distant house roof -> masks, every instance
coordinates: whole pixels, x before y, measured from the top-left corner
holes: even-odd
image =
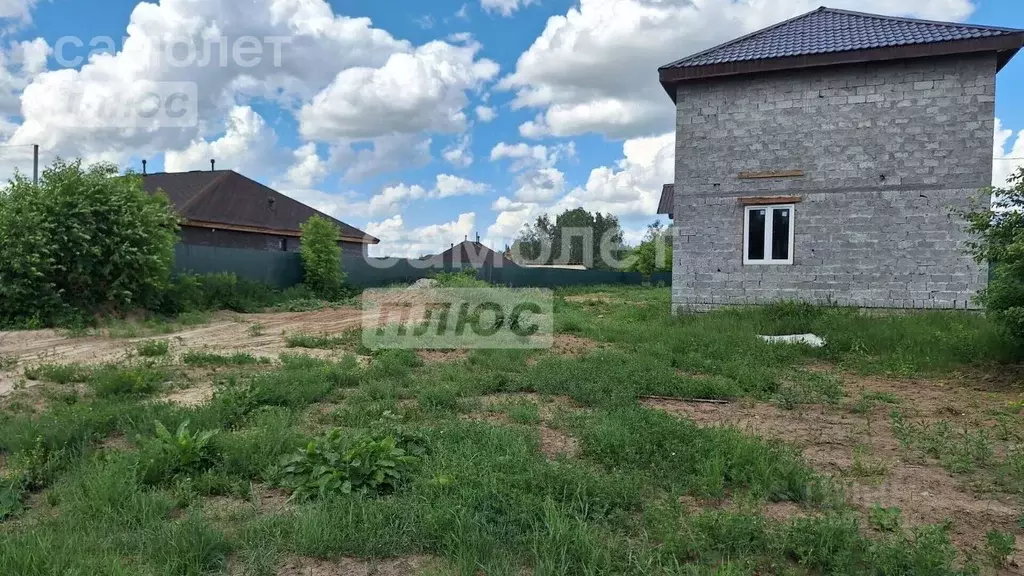
[[[143,187],[149,192],[164,191],[179,214],[192,225],[218,225],[222,227],[268,233],[283,233],[287,235],[298,235],[300,225],[313,215],[319,215],[340,226],[342,240],[376,245],[380,240],[358,229],[280,193],[232,170],[176,172],[143,175]]]
[[[998,69],[1002,68],[1024,45],[1024,31],[1008,28],[921,20],[869,14],[823,7],[676,61],[659,68],[662,85],[675,98],[674,84],[687,80],[767,71],[872,61],[978,52],[995,52],[999,54]]]
[[[505,266],[515,266],[513,262],[500,253],[495,251],[478,241],[471,241],[467,240],[454,245],[442,253],[424,258],[438,265],[445,264],[478,267],[483,265],[500,267]]]
[[[657,214],[662,215],[666,215],[671,219],[673,218],[674,200],[674,184],[664,184],[659,202]]]

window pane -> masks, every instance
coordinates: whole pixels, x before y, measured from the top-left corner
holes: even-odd
[[[787,260],[789,257],[790,215],[791,209],[773,209],[773,216],[772,243],[772,259],[777,260]]]
[[[747,252],[749,260],[763,260],[765,256],[765,243],[766,209],[749,210],[748,215],[749,220],[748,225]]]

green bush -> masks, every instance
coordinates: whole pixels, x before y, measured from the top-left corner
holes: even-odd
[[[993,270],[988,287],[981,293],[980,302],[985,308],[986,313],[1010,335],[1020,341],[1024,341],[1024,210],[1024,166],[1009,178],[1009,188],[985,190],[993,195],[992,205],[984,205],[964,215],[975,238],[970,244],[971,251],[978,262],[992,266]]]
[[[282,458],[276,476],[281,486],[292,490],[292,499],[301,501],[325,497],[334,494],[364,493],[379,494],[393,491],[407,478],[421,458],[408,453],[393,436],[380,437],[367,435],[349,439],[342,436],[342,429],[336,428],[329,431],[320,439],[309,442],[306,448]]]
[[[451,288],[462,288],[485,287],[490,286],[486,281],[478,279],[478,273],[476,269],[472,268],[466,268],[461,270],[449,272],[441,272],[433,275],[432,277],[436,282],[437,286]]]
[[[75,318],[82,319],[98,312],[156,305],[169,279],[177,233],[177,219],[166,196],[149,194],[143,190],[141,178],[132,174],[119,177],[116,165],[101,163],[84,169],[80,161],[68,162],[59,160],[44,170],[38,185],[21,175],[16,175],[0,193],[0,324],[30,326],[51,325]]]
[[[318,296],[329,300],[341,297],[344,278],[341,266],[340,230],[336,224],[318,215],[314,215],[301,225],[301,241],[300,250],[304,272],[304,283]]]
[[[643,241],[634,249],[626,271],[639,272],[647,277],[656,272],[672,271],[672,239],[670,231],[662,226],[661,222],[656,222],[648,226],[648,230]]]
[[[169,286],[162,294],[156,310],[163,314],[176,315],[188,312],[220,310],[229,310],[246,313],[251,312],[261,312],[267,308],[295,300],[309,300],[312,296],[312,292],[302,284],[282,291],[266,284],[240,278],[230,272],[204,275],[186,274],[178,274],[171,281]]]

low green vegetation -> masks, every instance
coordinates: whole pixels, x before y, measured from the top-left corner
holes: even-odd
[[[487,282],[478,278],[477,270],[472,268],[465,269],[449,272],[439,272],[430,277],[435,280],[437,286],[445,288],[471,288],[486,287],[490,285]]]
[[[362,348],[362,335],[360,330],[356,329],[336,334],[310,334],[304,333],[286,334],[285,339],[286,346],[292,348],[327,349],[345,348],[352,351],[369,352]]]
[[[240,352],[233,353],[228,355],[206,352],[190,350],[185,352],[181,357],[182,363],[189,366],[238,366],[268,364],[272,363],[271,359],[266,357],[256,356],[248,353]]]
[[[969,247],[980,264],[992,266],[992,271],[988,285],[981,295],[980,300],[990,318],[1007,334],[1024,343],[1024,249],[1024,215],[1021,210],[1024,206],[1024,168],[1019,168],[1008,180],[1008,187],[1000,189],[986,190],[982,202],[977,203],[976,208],[965,215],[975,239]]]
[[[885,317],[791,305],[678,317],[668,316],[668,289],[601,289],[591,303],[563,299],[582,291],[564,291],[556,301],[556,326],[562,333],[604,344],[568,355],[543,350],[477,349],[460,362],[424,362],[411,350],[376,350],[361,362],[351,355],[338,362],[285,353],[279,363],[265,364],[247,354],[184,353],[179,362],[189,366],[246,366],[215,380],[212,400],[194,407],[153,400],[172,383],[170,360],[136,360],[124,366],[34,368],[39,379],[84,383],[83,393],[72,402],[53,402],[41,414],[0,410],[0,574],[205,575],[237,573],[275,575],[287,558],[433,556],[444,574],[976,574],[980,565],[1008,562],[1014,535],[994,530],[978,545],[983,555],[961,555],[953,544],[949,524],[911,525],[909,510],[880,504],[858,511],[849,508],[845,483],[816,472],[797,450],[784,442],[757,437],[742,427],[708,426],[639,404],[640,396],[737,400],[800,419],[807,403],[859,417],[885,407],[895,436],[915,455],[967,463],[1010,478],[1024,463],[991,448],[982,431],[913,420],[909,402],[885,392],[851,392],[834,372],[814,369],[826,363],[864,374],[926,375],[985,369],[1012,358],[1014,348],[982,317],[954,312]],[[290,336],[289,346],[354,349],[359,333]],[[756,334],[798,332],[820,333],[830,343],[823,349],[763,343]],[[851,477],[885,477],[887,468],[866,448],[854,451]],[[1019,406],[991,416],[1006,419],[1006,436],[1018,435]],[[572,445],[556,455],[545,450],[553,438]],[[765,512],[780,504],[800,511],[786,516]],[[267,493],[282,495],[274,507]],[[995,488],[1012,493],[1009,481]]]
[[[167,355],[169,350],[169,342],[166,340],[146,340],[136,344],[135,349],[139,356],[144,357],[158,357]]]

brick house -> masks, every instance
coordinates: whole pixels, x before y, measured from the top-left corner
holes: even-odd
[[[677,106],[675,183],[666,187],[659,211],[674,216],[673,306],[675,310],[788,300],[866,307],[909,308],[973,308],[973,298],[987,283],[987,270],[964,252],[965,233],[962,221],[950,213],[991,184],[996,73],[1024,46],[1024,32],[1011,29],[904,19],[822,8],[659,68],[660,82]]]
[[[335,223],[341,230],[341,248],[345,256],[367,256],[367,245],[380,243],[378,239],[356,228],[329,216],[232,170],[212,170],[175,173],[152,173],[143,175],[143,188],[150,193],[164,191],[181,218],[180,236],[182,244],[274,251],[298,252],[301,235],[299,226],[313,215],[319,215]]]

